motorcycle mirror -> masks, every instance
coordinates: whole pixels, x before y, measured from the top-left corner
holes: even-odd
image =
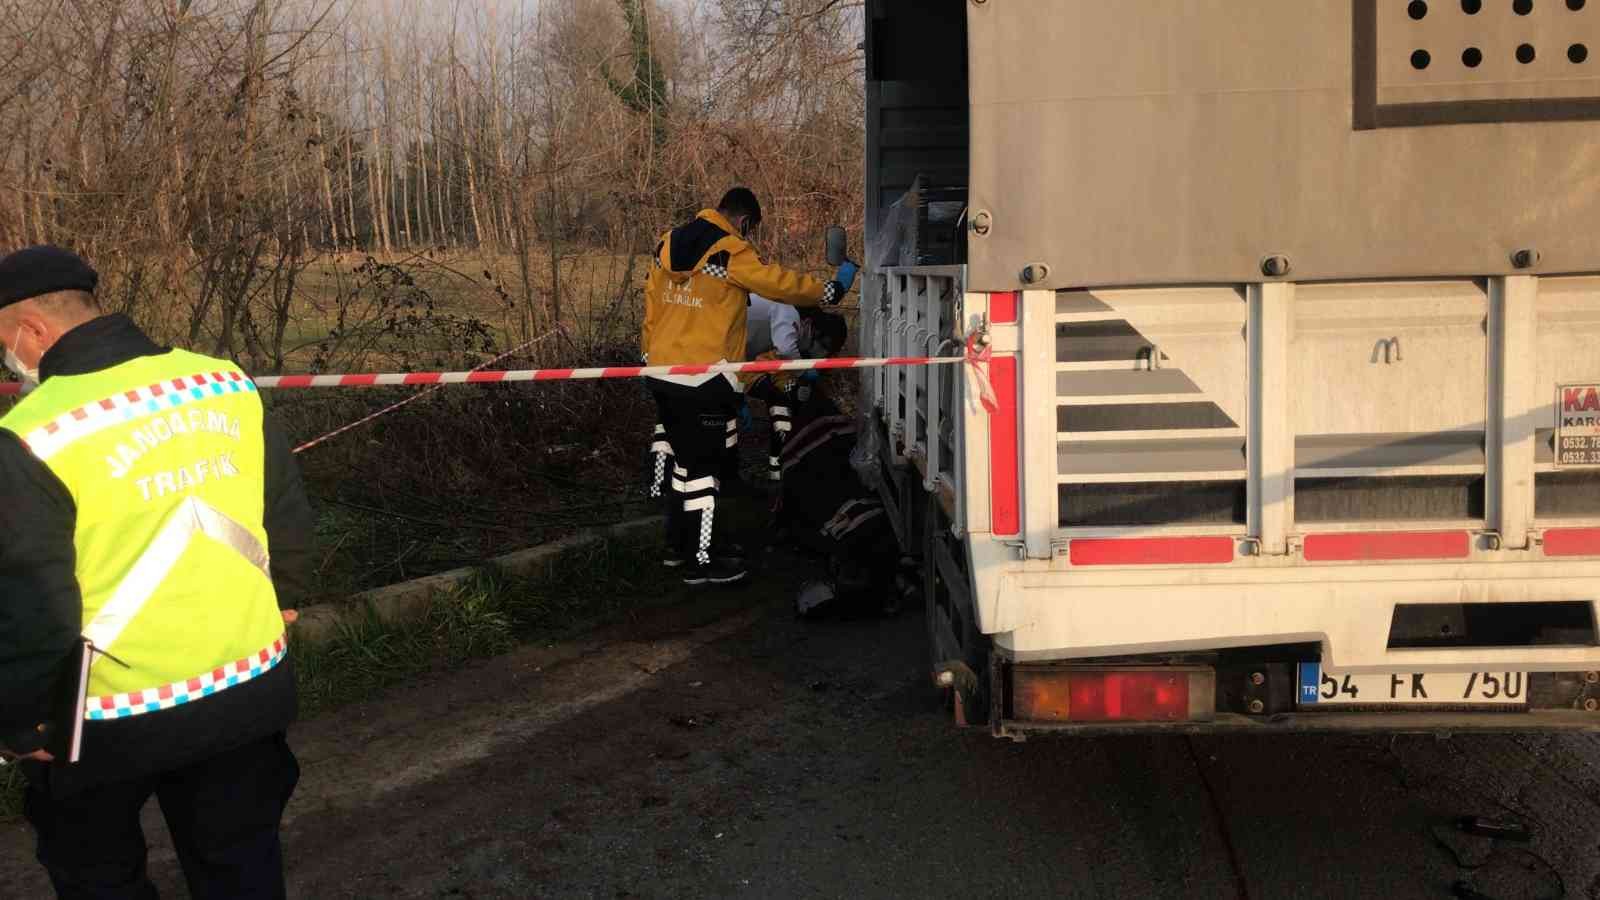
[[[847,236],[843,227],[834,224],[827,229],[825,239],[826,256],[827,264],[831,266],[839,266],[847,260]]]

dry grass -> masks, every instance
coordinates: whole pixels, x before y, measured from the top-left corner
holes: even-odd
[[[370,258],[410,270],[421,286],[458,311],[488,316],[502,312],[508,304],[500,289],[515,297],[523,291],[521,268],[515,255],[463,249],[447,249],[388,255],[344,253],[321,256],[304,272],[301,288],[309,297],[334,297],[354,269]],[[558,270],[563,304],[580,318],[592,312],[597,299],[613,296],[630,284],[636,289],[642,289],[646,257],[634,256],[634,272],[628,272],[629,256],[598,249],[581,249],[563,255]],[[531,260],[531,287],[537,299],[548,302],[552,279],[548,251]]]
[[[552,270],[548,253],[532,258],[527,281],[515,256],[464,250],[429,250],[392,255],[347,253],[318,256],[295,279],[294,303],[285,337],[285,372],[357,367],[364,368],[398,350],[422,348],[442,357],[465,350],[507,349],[551,330],[557,321],[568,333],[590,339],[635,334],[640,320],[645,259],[591,248],[566,253]],[[470,322],[493,342],[466,348],[460,332]]]

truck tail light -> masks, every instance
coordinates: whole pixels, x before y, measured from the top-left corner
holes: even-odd
[[[1023,665],[1013,669],[1013,716],[1020,721],[1101,722],[1166,722],[1211,720],[1215,707],[1215,675],[1211,669],[1192,667],[1069,668],[1059,667],[1030,667]]]

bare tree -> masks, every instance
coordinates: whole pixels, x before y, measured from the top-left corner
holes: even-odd
[[[814,236],[833,219],[859,228],[861,169],[860,5],[820,0],[662,0],[169,0],[69,0],[30,5],[0,0],[0,40],[15,52],[0,61],[0,121],[11,139],[1,154],[0,239],[9,246],[48,240],[80,247],[101,267],[107,301],[166,336],[281,368],[327,322],[369,321],[330,298],[352,289],[344,250],[372,254],[381,265],[413,265],[420,249],[455,248],[434,267],[506,310],[505,333],[531,334],[554,323],[603,329],[636,313],[642,263],[658,234],[737,182],[753,186],[769,208],[766,250],[799,265],[819,256]]]

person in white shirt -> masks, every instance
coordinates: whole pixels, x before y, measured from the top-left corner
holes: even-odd
[[[755,294],[750,294],[747,315],[746,360],[801,358],[801,318],[797,308],[770,301]],[[787,400],[782,391],[778,390],[773,377],[763,376],[748,385],[747,394],[766,403],[771,427],[769,442],[768,479],[776,482],[780,476],[779,456],[783,443],[792,427]]]
[[[747,316],[746,360],[757,360],[770,353],[784,359],[801,359],[801,316],[797,307],[767,300],[755,294],[750,294]]]
[[[801,311],[751,294],[747,320],[747,359],[795,359],[828,357],[840,351],[844,342],[843,318],[830,314],[820,314],[812,310]],[[748,385],[746,395],[766,403],[772,430],[769,441],[768,478],[773,482],[781,478],[780,454],[792,427],[792,416],[786,382],[793,380],[785,375],[763,375]]]

